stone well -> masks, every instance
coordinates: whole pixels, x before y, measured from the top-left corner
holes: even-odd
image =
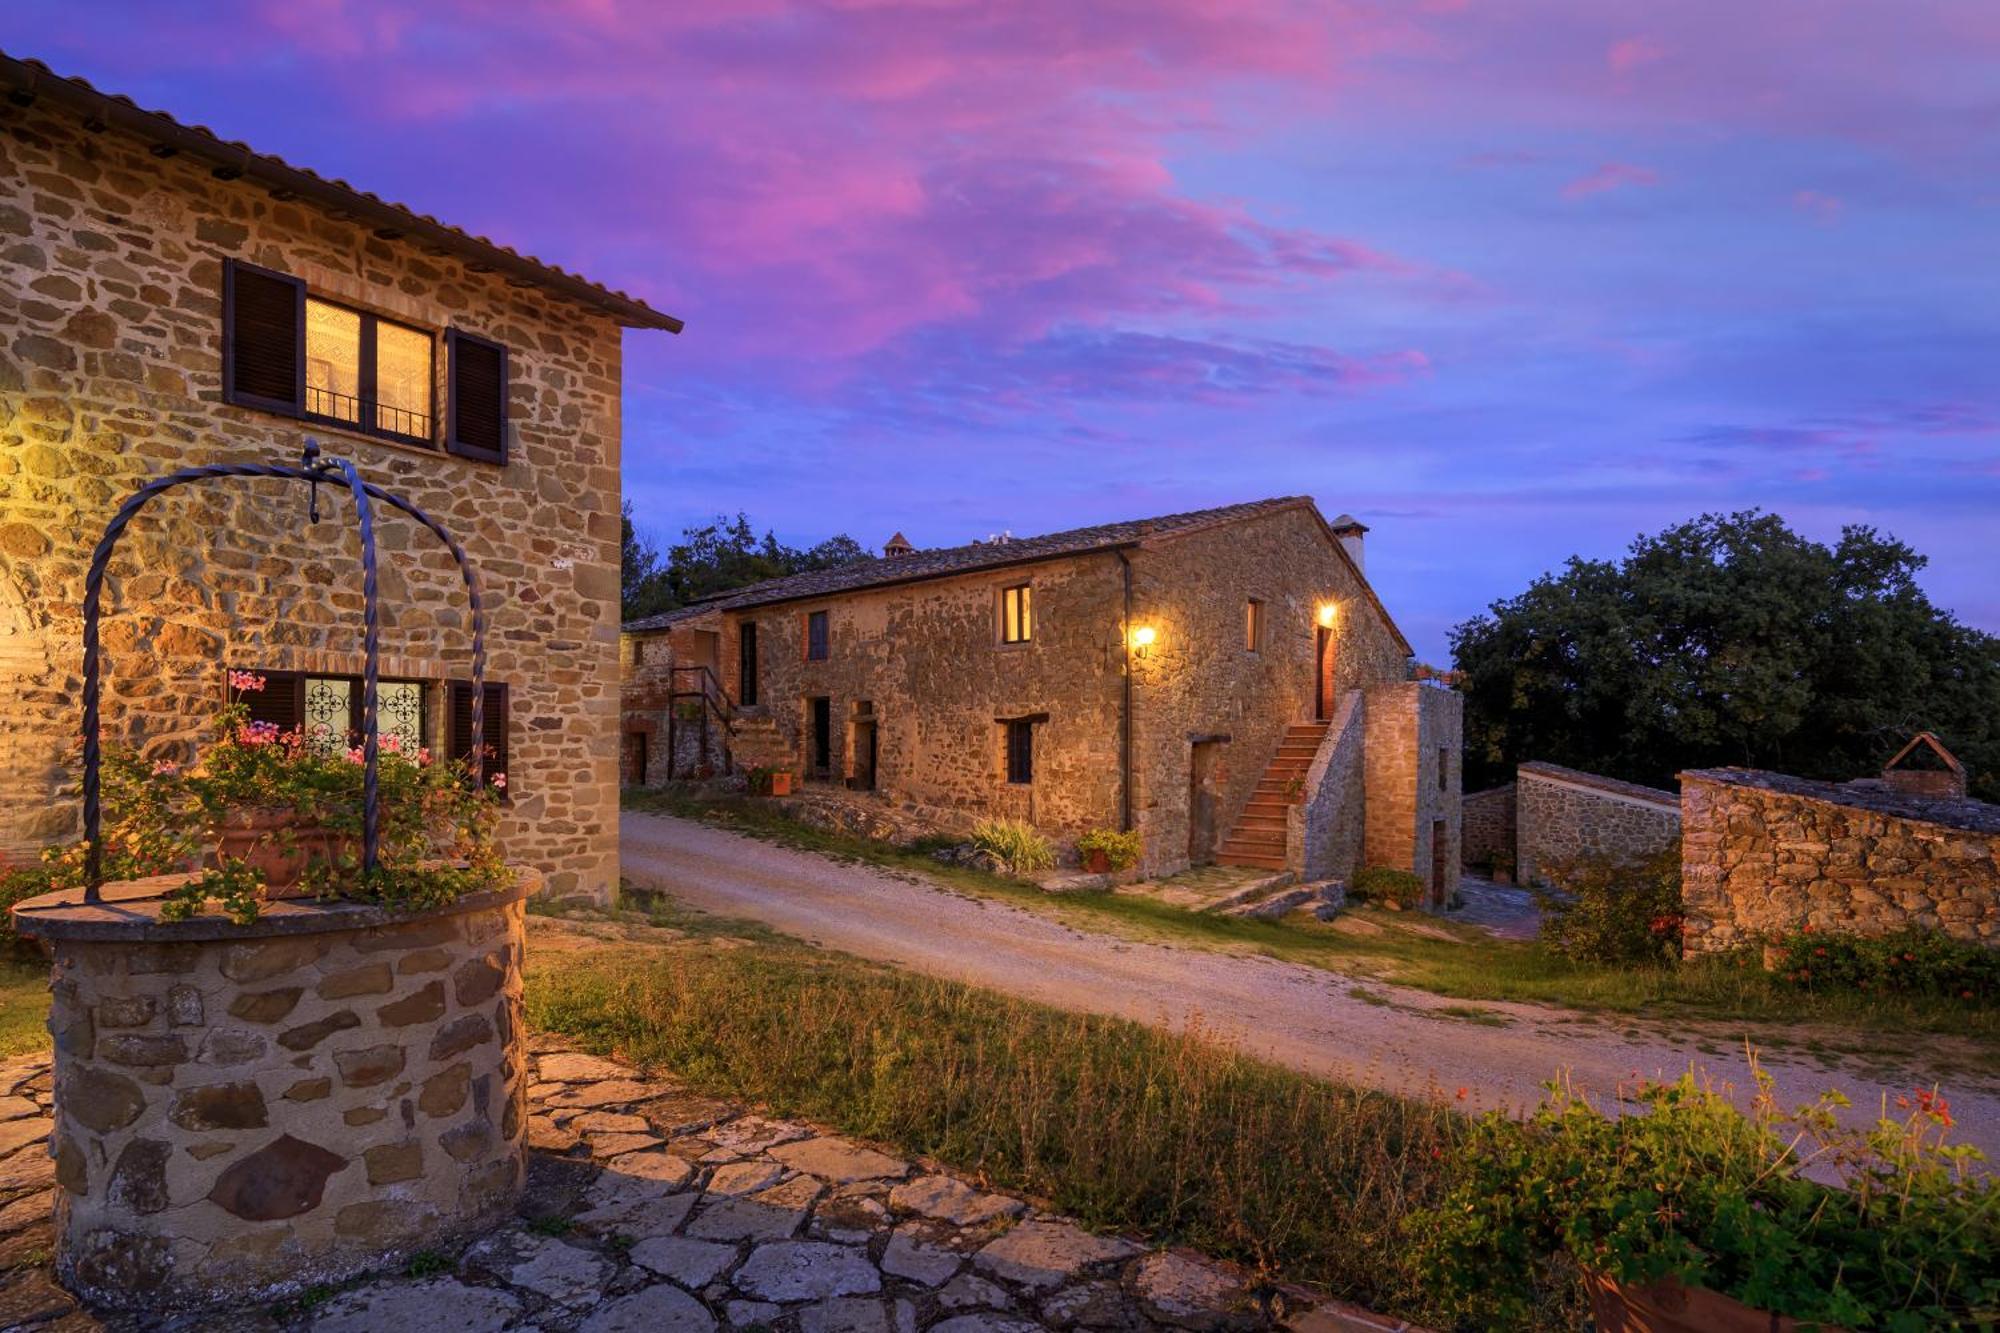
[[[384,1265],[488,1227],[512,1212],[523,1184],[526,1116],[521,1010],[524,903],[540,876],[524,869],[514,885],[413,916],[355,903],[274,902],[247,928],[216,915],[162,923],[157,894],[171,879],[105,885],[103,903],[85,906],[71,893],[35,898],[14,908],[18,929],[53,950],[51,1031],[54,1037],[57,1273],[75,1293],[100,1307],[156,1311],[267,1300]]]

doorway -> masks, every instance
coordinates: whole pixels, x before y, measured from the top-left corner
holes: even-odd
[[[811,714],[811,748],[809,756],[809,770],[814,777],[824,780],[830,777],[832,765],[831,699],[825,695],[809,699]]]
[[[860,701],[855,706],[855,716],[852,724],[853,736],[853,767],[848,786],[855,790],[871,792],[876,789],[877,743],[877,722],[871,701]]]
[[[1188,808],[1188,859],[1192,867],[1213,864],[1217,843],[1217,825],[1220,803],[1217,791],[1217,763],[1221,740],[1196,741],[1191,744]]]
[[[757,627],[754,622],[745,622],[739,626],[739,668],[738,701],[740,707],[752,707],[758,704],[758,654]]]
[[[1330,721],[1333,714],[1335,651],[1334,629],[1330,626],[1321,625],[1316,627],[1314,701],[1314,721]]]
[[[1431,836],[1432,865],[1431,874],[1431,907],[1442,908],[1449,903],[1452,886],[1449,876],[1451,870],[1448,843],[1447,821],[1435,820],[1432,825]]]
[[[648,764],[648,733],[637,731],[626,734],[625,759],[625,784],[631,786],[645,786]]]

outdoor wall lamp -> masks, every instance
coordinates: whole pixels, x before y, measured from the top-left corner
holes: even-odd
[[[1329,602],[1323,604],[1318,608],[1317,617],[1318,624],[1322,627],[1331,628],[1335,625],[1337,614],[1337,604]]]
[[[1136,657],[1143,659],[1149,656],[1150,649],[1157,637],[1156,630],[1150,626],[1138,626],[1131,631],[1131,641]]]

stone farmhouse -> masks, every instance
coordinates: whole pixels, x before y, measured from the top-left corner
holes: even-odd
[[[23,61],[0,57],[0,302],[0,654],[0,850],[18,857],[77,834],[70,749],[78,730],[80,599],[91,548],[118,504],[147,480],[183,466],[232,462],[297,463],[307,436],[443,521],[463,543],[484,581],[488,616],[487,739],[511,801],[501,834],[510,856],[545,868],[555,894],[605,896],[616,883],[621,338],[626,327],[678,331],[679,321],[557,267]],[[357,539],[344,495],[323,494],[328,519],[314,526],[296,483],[254,481],[183,487],[139,516],[112,567],[105,606],[106,736],[169,759],[211,723],[233,667],[265,673],[267,689],[247,697],[256,715],[287,727],[323,721],[334,744],[358,726],[362,604]],[[462,753],[470,714],[468,610],[451,557],[401,515],[380,512],[384,735]]]
[[[791,771],[805,780],[872,792],[960,824],[988,816],[1021,818],[1063,839],[1093,828],[1139,830],[1149,874],[1218,861],[1334,879],[1377,864],[1415,871],[1442,897],[1457,880],[1459,860],[1460,696],[1412,677],[1410,648],[1363,575],[1364,525],[1344,516],[1329,525],[1309,498],[1289,497],[1049,534],[920,551],[898,535],[877,559],[761,583],[625,627],[625,780],[646,783],[754,765]]]

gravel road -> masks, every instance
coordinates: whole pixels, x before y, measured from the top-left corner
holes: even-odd
[[[1257,1055],[1315,1074],[1407,1094],[1466,1089],[1470,1105],[1518,1108],[1539,1099],[1542,1083],[1561,1070],[1602,1103],[1631,1075],[1675,1078],[1694,1062],[1713,1080],[1740,1089],[1750,1084],[1745,1056],[1716,1031],[1684,1037],[1536,1005],[1481,1001],[1476,1008],[1505,1022],[1472,1022],[1444,1011],[1465,1002],[1369,980],[1373,1003],[1350,995],[1354,980],[1310,966],[1082,932],[1039,914],[862,866],[845,864],[695,822],[629,811],[622,818],[622,869],[628,880],[714,914],[751,919],[825,947],[1073,1010],[1103,1013],[1176,1029],[1192,1023]],[[1886,1078],[1876,1069],[1775,1052],[1763,1059],[1787,1105],[1837,1085],[1871,1118],[1884,1097],[1908,1092],[1916,1077]],[[1963,1139],[2000,1161],[2000,1079],[1958,1079],[1945,1085]],[[1725,1049],[1721,1056],[1700,1053],[1697,1041]]]

